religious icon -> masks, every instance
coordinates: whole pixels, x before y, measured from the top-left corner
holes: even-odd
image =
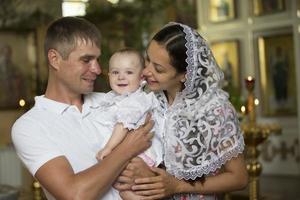
[[[211,44],[211,48],[213,52],[217,62],[220,68],[223,70],[224,74],[225,84],[224,82],[224,87],[230,91],[236,90],[239,91],[240,85],[239,75],[240,71],[239,68],[238,41],[236,40],[230,40],[226,41],[222,41],[214,42]]]
[[[287,52],[284,52],[283,48],[280,46],[276,46],[274,50],[273,54],[270,58],[270,65],[272,73],[272,79],[274,91],[275,98],[276,102],[279,106],[283,106],[287,100],[288,84],[288,74],[289,64]]]
[[[211,44],[211,48],[215,57],[216,60],[219,66],[223,71],[224,75],[223,89],[229,93],[230,95],[230,99],[231,103],[235,106],[235,108],[239,110],[242,103],[243,103],[241,98],[240,89],[240,75],[239,52],[239,41],[237,40],[228,40],[224,41],[220,41],[214,42]]]
[[[288,33],[280,34],[259,37],[259,51],[260,65],[261,83],[263,98],[263,113],[267,115],[285,115],[296,114],[297,101],[296,88],[295,66],[294,55],[293,39],[292,34]]]
[[[259,15],[272,14],[278,12],[284,11],[285,9],[285,0],[254,0],[253,2],[253,6],[254,10],[253,11],[254,15],[258,16]]]
[[[0,109],[15,109],[19,107],[19,101],[22,99],[26,101],[27,103],[33,100],[35,89],[35,83],[34,74],[36,65],[34,61],[35,52],[30,50],[33,50],[33,35],[29,33],[18,34],[12,31],[0,32],[0,98]]]
[[[235,1],[233,0],[210,0],[210,5],[209,14],[210,14],[209,18],[211,22],[220,22],[230,20],[235,18],[236,17],[235,10]]]

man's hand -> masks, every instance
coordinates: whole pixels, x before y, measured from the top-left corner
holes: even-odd
[[[135,179],[140,178],[146,177],[150,177],[155,176],[155,174],[150,168],[141,158],[137,157],[132,159],[125,169],[118,178],[114,186],[117,190],[122,191],[126,190],[130,190],[131,188],[134,184]]]
[[[168,197],[173,195],[178,191],[177,189],[180,185],[180,180],[177,179],[173,176],[168,173],[163,169],[153,167],[153,168],[150,169],[157,175],[153,177],[143,178],[139,178],[135,180],[135,185],[131,188],[135,193],[137,195],[143,196],[142,200],[147,200],[160,199]]]

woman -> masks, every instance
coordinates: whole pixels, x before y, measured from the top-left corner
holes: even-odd
[[[243,159],[244,141],[239,125],[235,110],[228,100],[228,95],[219,87],[223,79],[223,74],[217,65],[212,53],[204,39],[194,30],[185,25],[177,23],[170,23],[162,29],[152,38],[147,50],[146,67],[143,73],[147,81],[150,90],[155,91],[160,104],[161,116],[164,121],[164,165],[165,169],[151,168],[156,175],[152,177],[141,178],[135,179],[135,184],[132,188],[137,195],[144,196],[140,199],[159,199],[169,197],[182,200],[207,199],[221,199],[222,193],[243,188],[247,185],[247,173]],[[127,170],[137,171],[131,165]]]

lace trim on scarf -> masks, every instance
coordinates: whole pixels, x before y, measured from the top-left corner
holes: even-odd
[[[190,180],[194,180],[199,177],[201,177],[204,175],[208,175],[213,172],[214,172],[218,169],[219,169],[228,161],[238,156],[243,153],[244,149],[244,141],[242,137],[241,139],[240,137],[238,146],[224,154],[224,155],[213,162],[212,162],[207,165],[194,168],[193,169],[184,171],[180,169],[176,169],[172,168],[173,169],[167,169],[168,172],[173,175],[180,179]]]

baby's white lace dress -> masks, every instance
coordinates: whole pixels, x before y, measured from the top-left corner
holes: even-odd
[[[106,141],[108,140],[116,123],[122,123],[124,127],[130,130],[139,128],[140,126],[144,124],[147,114],[150,113],[152,114],[152,118],[155,122],[153,130],[155,133],[155,138],[152,140],[156,140],[153,145],[158,146],[162,134],[158,124],[162,123],[156,120],[156,110],[158,106],[158,102],[153,92],[147,93],[143,91],[141,87],[138,90],[132,93],[121,95],[118,94],[113,91],[108,92],[97,99],[99,106],[98,111],[93,120],[98,123],[101,124],[102,130],[106,130],[108,136]],[[163,150],[157,150],[163,147],[153,147],[155,148],[150,148],[140,155],[148,165],[152,166],[157,165],[162,161],[158,158],[157,154],[163,154],[161,153],[156,153]]]

